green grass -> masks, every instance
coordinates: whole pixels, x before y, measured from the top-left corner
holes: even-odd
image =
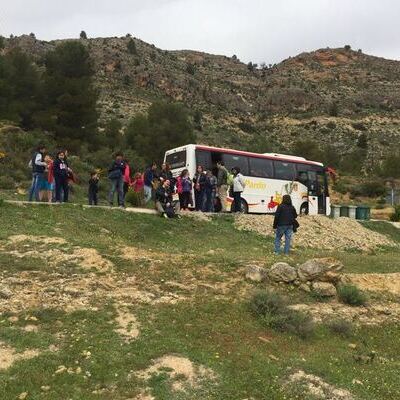
[[[289,332],[282,332],[269,328],[249,311],[249,295],[242,291],[250,285],[243,280],[244,265],[251,263],[271,264],[280,258],[273,255],[273,240],[256,234],[235,230],[231,216],[219,216],[208,222],[187,218],[180,220],[167,220],[154,216],[99,209],[84,209],[80,206],[67,205],[58,207],[5,205],[0,206],[0,270],[4,278],[23,275],[29,280],[37,274],[45,285],[48,274],[57,272],[65,280],[76,274],[88,278],[89,272],[72,265],[50,266],[40,258],[14,258],[7,251],[21,249],[6,242],[10,235],[54,236],[66,238],[68,245],[48,245],[67,252],[75,246],[93,248],[115,264],[115,277],[124,280],[134,276],[142,290],[150,290],[157,285],[163,292],[188,295],[188,299],[172,304],[146,304],[133,301],[127,304],[140,323],[140,336],[135,340],[127,343],[115,331],[116,304],[104,296],[91,300],[97,311],[86,309],[68,313],[64,310],[41,307],[17,312],[18,322],[10,322],[11,311],[0,314],[0,340],[20,352],[29,349],[39,349],[39,357],[15,362],[11,368],[0,371],[0,400],[16,399],[21,392],[29,392],[28,399],[60,400],[132,399],[146,388],[158,400],[221,400],[266,399],[281,400],[310,399],[297,388],[284,391],[283,384],[289,375],[299,369],[319,376],[329,383],[351,391],[358,400],[397,400],[400,391],[399,368],[400,329],[394,324],[372,327],[355,327],[344,334],[336,333],[328,326],[318,323],[313,336],[303,339]],[[137,378],[135,372],[148,368],[153,360],[168,354],[177,354],[214,371],[217,378],[183,392],[173,392],[167,371],[154,375],[147,381]],[[345,263],[347,272],[400,272],[398,249],[383,249],[374,253],[328,252],[317,249],[298,249],[289,260],[293,265],[312,257],[336,256]],[[157,255],[158,261],[141,259],[130,261],[123,258],[118,250],[128,245]],[[277,289],[287,297],[290,303],[315,301],[312,297],[299,291],[281,287]],[[386,226],[370,222],[368,227],[397,239],[397,232]],[[54,374],[60,365],[83,372]],[[374,351],[377,357],[368,364],[359,360]],[[38,325],[38,332],[26,332],[21,329],[28,324]],[[182,283],[183,287],[173,289],[167,281]],[[225,292],[219,289],[229,282],[231,286]],[[43,393],[40,386],[51,386],[48,392]],[[255,285],[253,290],[265,288],[265,284]],[[349,349],[349,343],[358,344],[355,350]],[[58,352],[50,351],[51,346],[58,346]],[[92,276],[93,281],[107,273]],[[354,384],[353,380],[363,381],[363,385]],[[38,321],[31,322],[29,316],[34,316]],[[0,300],[0,306],[8,303]]]

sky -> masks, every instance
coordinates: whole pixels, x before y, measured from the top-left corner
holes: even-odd
[[[328,47],[342,47],[347,44],[366,53],[392,59],[400,60],[400,0],[394,0],[117,0],[0,0],[0,35],[7,36],[34,33],[38,39],[46,40],[78,37],[82,29],[91,37],[123,36],[128,33],[165,50],[189,49],[230,56],[237,55],[241,61],[272,64],[305,51]]]

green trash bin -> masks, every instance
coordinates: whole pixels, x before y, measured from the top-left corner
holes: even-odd
[[[340,217],[349,217],[349,207],[347,206],[341,206],[340,209]]]
[[[362,206],[358,206],[356,212],[356,219],[359,220],[370,220],[370,216],[371,212],[370,211],[370,207],[368,206],[360,205]]]

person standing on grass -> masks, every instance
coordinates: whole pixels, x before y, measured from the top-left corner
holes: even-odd
[[[291,243],[292,236],[294,231],[297,230],[298,225],[297,218],[297,213],[292,203],[290,195],[284,195],[282,199],[282,203],[278,207],[276,211],[273,226],[274,230],[276,230],[275,241],[275,254],[281,254],[281,240],[284,235],[285,237],[284,254],[288,255],[290,251]]]
[[[226,212],[226,202],[228,187],[228,173],[227,169],[226,169],[223,161],[218,161],[217,164],[218,171],[217,178],[217,193],[220,200],[221,208],[221,212]]]
[[[45,157],[45,161],[47,165],[46,168],[43,178],[41,181],[40,200],[40,201],[44,201],[45,200],[49,203],[53,202],[54,180],[55,182],[54,175],[54,163],[51,157],[47,155]]]
[[[181,173],[179,177],[177,179],[177,191],[179,196],[180,208],[183,210],[187,210],[189,206],[191,200],[192,182],[190,178],[189,172],[188,169],[184,169]]]
[[[144,196],[145,204],[146,204],[150,201],[152,197],[154,179],[155,180],[157,176],[156,172],[157,170],[157,164],[153,161],[152,165],[147,168],[146,169],[144,173]]]
[[[204,196],[205,192],[206,176],[204,173],[204,168],[200,165],[199,165],[193,179],[194,186],[195,200],[195,210],[198,211],[202,211],[204,206]]]
[[[93,171],[90,178],[89,183],[88,195],[89,205],[96,206],[98,205],[98,190],[99,176],[97,172]]]
[[[241,212],[242,206],[241,198],[241,194],[244,190],[246,185],[245,182],[244,178],[240,171],[239,167],[234,167],[233,169],[232,167],[233,181],[232,185],[233,201],[233,205],[232,210],[234,213]]]
[[[119,152],[115,154],[115,159],[112,163],[108,171],[108,177],[111,183],[111,187],[110,189],[108,201],[110,206],[113,206],[114,195],[116,191],[118,195],[118,203],[119,207],[124,208],[124,175],[126,164],[123,158],[123,153]]]
[[[176,201],[174,203],[172,196],[172,191],[170,187],[170,180],[164,180],[162,185],[159,186],[155,194],[155,205],[156,209],[162,217],[167,218],[171,218],[176,217],[180,218],[180,203]]]
[[[73,172],[70,169],[66,160],[64,151],[58,152],[55,160],[53,166],[55,182],[55,195],[56,193],[55,199],[57,203],[68,202],[69,190],[69,174]]]
[[[139,172],[137,172],[134,176],[133,180],[132,181],[131,186],[133,190],[136,194],[138,198],[138,202],[139,206],[143,206],[144,204],[144,183],[143,174]]]
[[[44,145],[39,145],[37,149],[32,156],[31,160],[29,163],[32,169],[32,182],[31,187],[29,193],[29,201],[32,202],[33,200],[40,201],[39,193],[40,189],[41,182],[43,181],[43,176],[45,172],[47,165],[44,158],[45,158],[46,148]]]
[[[205,195],[204,193],[205,198],[203,210],[205,212],[213,212],[215,211],[214,207],[216,195],[217,183],[217,179],[213,174],[211,170],[208,170],[206,176],[205,191]]]

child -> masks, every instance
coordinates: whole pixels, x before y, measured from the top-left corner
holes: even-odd
[[[144,182],[143,175],[139,172],[137,172],[134,176],[134,178],[132,182],[131,181],[131,186],[138,197],[138,202],[141,207],[145,204],[144,197]]]
[[[91,177],[89,181],[89,195],[88,193],[89,201],[89,205],[93,205],[97,206],[98,204],[98,196],[97,198],[98,190],[98,186],[99,178],[98,173],[94,171],[94,172],[91,173]]]
[[[40,197],[40,201],[44,201],[45,199],[45,195],[47,198],[47,202],[51,203],[53,199],[54,181],[54,175],[53,164],[54,164],[52,159],[50,156],[46,155],[44,159],[47,165],[46,164],[46,169],[42,179],[41,180],[41,186],[39,195]]]
[[[68,178],[72,171],[69,167],[65,155],[64,150],[57,153],[56,161],[55,159],[53,167],[55,182],[56,202],[61,203],[61,201],[68,202],[69,187],[68,182]],[[61,196],[63,192],[63,197]]]
[[[203,211],[206,212],[214,212],[214,205],[216,196],[217,186],[217,179],[213,174],[211,170],[208,170],[206,175],[205,192],[205,199]]]

